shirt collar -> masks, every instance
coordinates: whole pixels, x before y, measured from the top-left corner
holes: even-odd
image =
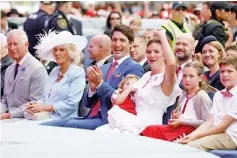
[[[147,60],[147,58],[144,59],[137,64],[140,64],[142,67],[144,64]]]
[[[233,95],[235,95],[237,92],[237,85],[236,85],[231,89],[228,91]],[[225,92],[227,90],[225,87]]]
[[[123,57],[118,60],[115,61],[119,64],[117,65],[119,65],[126,59],[130,56],[128,55],[127,55]],[[113,61],[114,62],[115,62],[114,58]]]
[[[27,52],[27,54],[17,63],[21,66],[22,66],[24,62],[29,55],[29,52]]]
[[[108,56],[101,60],[97,62],[96,61],[96,65],[99,67],[103,65],[107,59],[111,57],[111,55]]]
[[[183,69],[188,62],[192,62],[192,59],[189,59],[188,61],[180,65],[181,69],[183,70]]]

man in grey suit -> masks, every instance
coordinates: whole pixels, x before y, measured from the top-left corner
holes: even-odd
[[[2,98],[0,107],[1,107],[0,115],[0,119],[21,118],[24,116],[24,108],[26,103],[39,100],[42,96],[45,84],[48,78],[47,72],[44,66],[35,58],[28,52],[28,48],[29,44],[28,39],[26,34],[23,30],[15,29],[8,33],[7,41],[8,49],[9,56],[14,60],[15,60],[13,64],[8,67],[6,71],[4,81],[5,81],[4,86],[4,93]]]
[[[147,61],[146,53],[147,43],[145,38],[140,36],[136,36],[134,39],[134,41],[131,48],[130,53],[130,57],[143,67],[144,71],[144,73],[149,72],[147,71],[151,71],[151,69]]]

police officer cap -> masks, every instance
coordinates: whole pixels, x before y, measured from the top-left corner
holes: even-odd
[[[230,6],[228,2],[224,1],[214,1],[216,2],[212,2],[211,5],[210,9],[212,10],[219,9],[228,9],[226,10],[230,9]]]
[[[174,3],[173,1],[172,10],[178,9],[176,8],[182,7],[186,9],[187,9],[187,6],[182,2],[175,1]]]
[[[235,12],[236,16],[237,15],[237,4],[233,5],[232,4],[231,11],[231,12]],[[236,17],[236,18],[237,18],[237,17]]]
[[[205,37],[202,41],[199,48],[201,49],[199,50],[202,50],[205,44],[209,43],[213,41],[217,41],[216,37],[212,35]]]
[[[40,1],[41,3],[46,5],[50,5],[54,3],[53,1]]]

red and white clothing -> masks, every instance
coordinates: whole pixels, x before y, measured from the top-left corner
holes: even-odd
[[[168,141],[172,141],[176,139],[184,134],[187,135],[196,129],[196,128],[207,120],[209,111],[211,108],[212,102],[208,95],[204,90],[200,90],[197,94],[190,98],[187,98],[185,92],[184,94],[180,96],[178,104],[180,105],[179,108],[180,114],[179,119],[182,123],[182,125],[178,127],[175,128],[168,125],[159,125],[155,126],[155,125],[147,127],[144,131],[141,132],[141,135],[159,139],[167,140]]]
[[[118,105],[114,105],[114,103],[112,107],[113,109],[113,106],[118,106],[122,109],[132,114],[136,115],[137,113],[135,108],[135,104],[133,100],[132,96],[128,95],[130,96],[127,96],[127,97],[122,104]],[[111,101],[112,101],[112,104],[114,99],[115,100],[119,93],[120,94],[123,92],[118,90],[117,90],[113,93]]]
[[[163,82],[164,77],[164,73],[157,74],[152,76],[150,71],[145,73],[141,79],[134,85],[137,89],[134,95],[134,98],[136,106],[137,116],[134,115],[120,108],[114,108],[110,110],[108,114],[112,117],[107,119],[111,119],[117,125],[118,125],[120,130],[115,130],[118,132],[123,133],[128,131],[134,135],[138,135],[145,128],[150,125],[158,125],[162,124],[163,115],[166,111],[168,107],[174,104],[176,100],[176,97],[180,95],[182,91],[178,86],[178,84],[176,84],[171,95],[167,97],[163,92],[161,87],[161,83]],[[105,125],[95,129],[98,131],[115,131],[114,129],[109,127]],[[125,127],[124,125],[125,122]]]

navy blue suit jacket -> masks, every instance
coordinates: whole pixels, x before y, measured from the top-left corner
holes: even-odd
[[[96,94],[94,94],[90,99],[88,96],[88,89],[86,92],[83,99],[84,99],[84,105],[89,108],[92,108],[100,97],[101,112],[102,118],[104,124],[108,123],[107,117],[107,113],[109,109],[110,109],[112,105],[111,101],[111,97],[113,93],[118,87],[119,83],[123,80],[126,75],[131,74],[138,75],[136,76],[142,77],[143,73],[144,73],[143,68],[142,66],[138,64],[129,57],[123,61],[116,69],[114,72],[106,82],[106,79],[107,75],[112,64],[113,63],[111,63],[101,66],[101,70],[103,74],[103,81],[99,88],[97,90]],[[87,117],[89,116],[90,112],[89,113]]]

